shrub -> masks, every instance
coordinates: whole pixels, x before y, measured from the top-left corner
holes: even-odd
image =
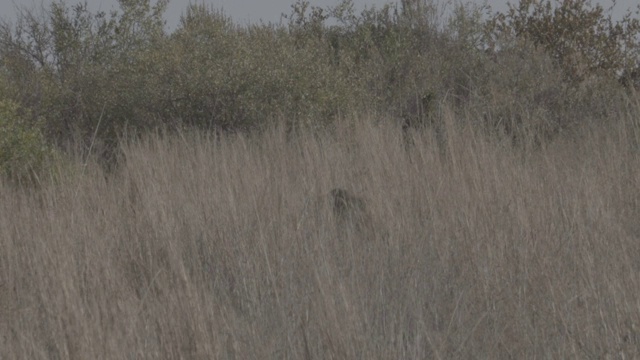
[[[32,183],[37,180],[48,165],[52,152],[39,128],[39,124],[34,124],[27,120],[29,116],[24,116],[24,110],[11,100],[3,99],[0,103],[0,173],[7,179],[21,183]]]
[[[43,9],[40,14],[26,10],[20,12],[15,27],[5,23],[0,24],[0,53],[11,81],[26,95],[18,98],[21,104],[31,109],[34,116],[43,118],[47,136],[59,144],[65,144],[71,141],[78,141],[87,145],[97,128],[102,139],[115,140],[117,133],[128,126],[138,128],[149,126],[150,117],[138,116],[137,108],[140,103],[145,108],[146,82],[139,81],[146,73],[138,70],[145,68],[142,64],[150,46],[161,39],[163,35],[162,13],[167,1],[159,1],[153,8],[148,0],[122,1],[120,3],[122,13],[113,12],[109,15],[103,12],[91,13],[85,3],[70,7],[63,2],[55,2],[47,9]]]
[[[493,41],[493,48],[505,45],[501,41],[513,39],[520,39],[529,41],[545,50],[557,63],[562,68],[567,79],[573,82],[582,82],[593,76],[604,75],[613,77],[638,71],[640,51],[640,19],[634,18],[629,10],[621,21],[613,21],[610,13],[606,13],[600,4],[593,6],[590,0],[569,0],[560,2],[548,0],[520,0],[517,6],[510,5],[507,14],[498,13],[486,24]]]
[[[561,2],[521,0],[516,6],[510,5],[508,12],[495,14],[485,24],[484,48],[493,61],[480,76],[480,96],[476,102],[488,128],[496,129],[519,143],[532,142],[539,145],[553,140],[561,133],[592,122],[610,121],[624,101],[623,89],[617,82],[626,81],[638,66],[640,23],[628,13],[621,21],[615,23],[600,5],[592,6],[589,0],[574,0]]]
[[[478,124],[492,133],[501,133],[511,137],[552,138],[581,118],[604,118],[619,96],[619,86],[610,80],[623,77],[629,85],[640,71],[637,62],[639,23],[629,15],[615,24],[600,6],[591,6],[588,0],[570,0],[552,8],[551,1],[523,0],[506,13],[483,20],[484,6],[456,5],[451,17],[443,19],[437,3],[431,0],[404,0],[356,13],[352,0],[344,0],[334,7],[319,8],[303,0],[296,2],[282,23],[238,26],[220,11],[204,5],[189,5],[176,31],[165,34],[162,16],[167,1],[120,0],[120,11],[91,13],[85,4],[70,6],[58,1],[40,13],[21,11],[15,26],[0,22],[0,61],[13,98],[29,121],[43,120],[45,138],[60,145],[76,142],[110,160],[123,134],[139,134],[159,127],[171,129],[185,126],[225,132],[258,130],[275,119],[285,119],[288,128],[327,128],[336,118],[362,114],[404,122],[408,126],[441,126],[443,105],[460,114],[477,113]]]

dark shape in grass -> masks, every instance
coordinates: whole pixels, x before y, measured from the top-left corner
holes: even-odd
[[[336,188],[329,192],[333,202],[333,213],[341,230],[351,226],[356,230],[361,231],[370,226],[370,217],[367,210],[365,200],[355,195],[344,189]]]

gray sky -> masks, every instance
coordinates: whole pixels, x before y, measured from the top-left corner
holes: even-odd
[[[296,0],[195,0],[196,4],[203,2],[217,8],[222,8],[226,14],[231,16],[237,23],[244,24],[262,20],[266,22],[278,22],[282,13],[290,14],[291,5]],[[11,21],[15,15],[16,5],[31,7],[42,4],[49,5],[53,0],[0,0],[0,16]],[[180,16],[189,2],[185,0],[170,0],[169,6],[165,16],[168,28],[172,31],[177,26]],[[91,10],[107,10],[117,9],[117,0],[86,0]],[[614,9],[614,16],[620,16],[624,10],[636,5],[638,0],[617,0],[617,5]],[[378,7],[387,2],[393,2],[397,0],[353,0],[359,9],[374,5]],[[493,11],[505,11],[507,0],[488,0],[488,4],[492,7]],[[340,0],[310,0],[310,4],[323,7],[336,5]],[[611,5],[611,0],[591,0],[600,3],[607,9]],[[76,4],[85,0],[64,0],[68,4]],[[482,0],[467,0],[473,2],[481,3]],[[519,0],[511,0],[513,4]],[[439,1],[443,4],[445,0]]]

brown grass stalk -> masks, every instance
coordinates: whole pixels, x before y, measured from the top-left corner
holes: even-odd
[[[618,128],[584,130],[580,136],[561,138],[545,147],[524,152],[486,139],[471,127],[460,126],[453,113],[445,114],[445,141],[430,131],[411,131],[412,146],[404,146],[401,127],[362,119],[339,122],[334,130],[320,135],[288,136],[277,127],[261,135],[238,135],[215,138],[187,131],[179,136],[153,135],[123,147],[124,159],[110,175],[91,162],[83,171],[61,170],[64,179],[29,191],[0,185],[0,358],[169,358],[272,359],[555,358],[638,358],[640,241],[639,210],[640,168],[633,137],[626,129],[639,112],[621,113]],[[367,204],[367,231],[341,232],[329,195],[333,188],[345,188]]]

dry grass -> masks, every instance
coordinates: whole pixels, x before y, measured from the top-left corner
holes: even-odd
[[[455,129],[449,120],[443,152],[429,133],[415,133],[412,146],[405,148],[401,128],[362,121],[339,125],[334,133],[289,139],[278,128],[260,137],[232,136],[218,140],[191,133],[170,137],[153,136],[125,147],[126,162],[108,177],[91,163],[81,171],[63,171],[63,181],[30,192],[0,185],[0,358],[121,359],[147,358],[250,359],[638,358],[640,341],[640,221],[640,162],[624,127],[640,114],[622,115],[619,128],[593,129],[528,154],[486,141],[469,128]],[[340,237],[328,193],[339,186],[366,200],[373,231]]]

